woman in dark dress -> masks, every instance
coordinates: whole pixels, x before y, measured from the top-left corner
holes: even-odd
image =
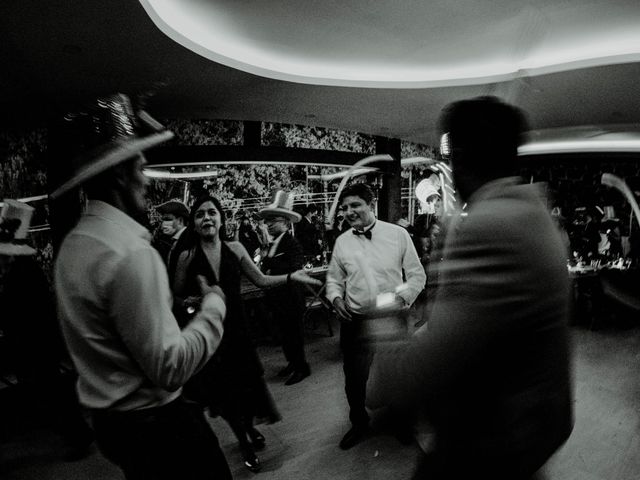
[[[276,286],[291,281],[316,285],[317,281],[300,271],[288,275],[264,276],[253,262],[245,248],[238,242],[228,242],[221,240],[225,230],[223,209],[216,198],[205,196],[197,200],[192,207],[189,229],[186,233],[190,235],[190,248],[182,252],[178,260],[173,284],[175,296],[187,299],[182,303],[188,308],[199,297],[199,282],[204,281],[212,285],[220,285],[226,296],[227,314],[224,323],[223,339],[217,351],[201,371],[196,374],[185,386],[184,392],[187,397],[208,407],[211,415],[220,415],[225,419],[238,439],[245,464],[253,472],[259,471],[261,466],[254,449],[265,446],[265,438],[254,428],[254,421],[272,423],[280,418],[263,377],[263,369],[249,334],[240,289],[242,272],[246,275],[252,283],[263,288]]]

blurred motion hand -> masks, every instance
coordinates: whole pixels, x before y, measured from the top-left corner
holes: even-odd
[[[333,305],[337,313],[341,320],[347,321],[351,321],[352,317],[348,310],[345,302],[343,298],[338,297],[333,300]]]
[[[226,303],[226,297],[222,289],[217,285],[212,285],[208,284],[206,279],[203,275],[198,275],[197,278],[198,283],[203,296],[211,293],[215,294],[220,297],[222,301]]]
[[[301,269],[291,273],[291,280],[297,283],[303,284],[311,286],[320,287],[323,285],[323,282],[310,276],[302,269]]]

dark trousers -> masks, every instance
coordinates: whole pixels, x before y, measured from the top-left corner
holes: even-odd
[[[201,408],[180,398],[164,406],[135,411],[123,412],[104,410],[93,410],[92,417],[98,446],[106,458],[120,467],[128,480],[198,479],[227,480],[232,478],[228,465],[219,445],[217,438],[207,422]]]
[[[280,294],[268,296],[268,304],[280,332],[282,343],[283,352],[286,360],[293,366],[295,371],[303,371],[309,368],[306,359],[304,347],[304,330],[303,321],[304,307],[303,300],[298,297],[298,293],[291,290],[288,296],[284,296]]]
[[[365,408],[366,390],[366,385],[373,356],[373,345],[364,339],[362,333],[362,320],[355,319],[350,322],[342,322],[340,329],[340,345],[343,356],[343,369],[345,377],[345,391],[350,410],[349,415],[351,423],[355,426],[362,426],[368,424],[369,416]]]

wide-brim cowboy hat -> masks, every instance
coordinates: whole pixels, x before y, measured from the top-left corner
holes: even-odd
[[[31,220],[34,208],[24,203],[9,199],[5,199],[0,214],[0,255],[13,256],[26,256],[35,254],[36,250],[25,243]]]
[[[155,207],[156,211],[161,215],[170,214],[176,217],[180,217],[188,219],[190,214],[188,207],[182,202],[178,200],[170,200]]]
[[[277,190],[272,194],[271,203],[259,211],[258,215],[263,218],[278,216],[285,217],[293,223],[296,223],[300,221],[302,217],[299,213],[293,211],[293,196],[283,190]]]
[[[129,97],[123,94],[116,94],[98,100],[84,111],[65,116],[62,125],[61,134],[69,138],[69,142],[75,147],[71,153],[72,157],[73,172],[71,177],[51,193],[50,197],[55,198],[79,186],[98,175],[147,149],[158,145],[172,138],[173,134],[143,110],[134,113]]]

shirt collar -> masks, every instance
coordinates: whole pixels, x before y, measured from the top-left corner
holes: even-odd
[[[363,230],[360,232],[365,233],[372,230],[375,226],[377,222],[377,219],[374,218],[374,221],[368,226]],[[355,228],[352,230],[356,230]]]
[[[282,238],[287,232],[286,231],[282,233],[277,237],[273,240],[272,244],[275,245],[279,244],[279,243]]]
[[[124,230],[132,232],[135,235],[150,241],[151,239],[151,234],[146,228],[121,210],[105,202],[98,200],[89,200],[88,203],[87,208],[84,215],[100,217],[121,226]]]
[[[178,240],[182,234],[186,229],[186,225],[185,227],[183,227],[174,234],[172,238],[175,240]]]

